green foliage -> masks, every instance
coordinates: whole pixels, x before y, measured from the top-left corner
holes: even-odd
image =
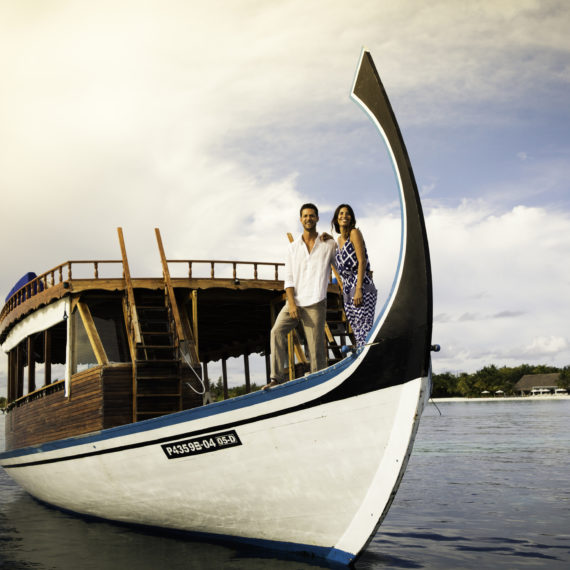
[[[456,395],[457,381],[457,377],[448,371],[444,373],[432,376],[433,382],[432,397],[438,398],[447,397],[452,397]]]
[[[498,368],[494,365],[486,366],[474,373],[470,374],[464,372],[457,374],[447,372],[432,375],[433,384],[432,397],[436,398],[449,397],[480,397],[482,392],[487,391],[493,394],[501,389],[507,395],[514,395],[514,385],[526,374],[543,374],[560,372],[559,387],[570,389],[570,365],[560,369],[552,366],[523,364],[516,367],[504,367]]]
[[[460,373],[444,372],[440,374],[432,374],[433,387],[431,396],[435,398],[460,397],[481,397],[482,393],[486,391],[493,395],[500,390],[506,395],[515,395],[514,386],[525,374],[535,374],[560,373],[559,387],[570,391],[570,364],[561,369],[552,366],[523,364],[515,367],[508,367],[504,366],[500,368],[494,365],[488,365],[473,373]],[[220,401],[224,399],[222,378],[218,377],[217,381],[210,381],[210,391],[213,401]],[[246,394],[245,384],[240,386],[228,388],[228,397],[232,398]],[[252,383],[250,390],[252,392],[258,390],[262,387]]]
[[[219,401],[224,400],[223,381],[220,376],[216,382],[210,381],[210,392],[213,401]],[[245,383],[244,385],[228,388],[228,398],[231,398],[243,395],[247,393]],[[250,387],[250,392],[258,391],[261,387],[254,383]]]
[[[2,396],[0,396],[0,409],[2,409],[6,407],[7,402],[6,397]]]
[[[560,373],[560,377],[558,383],[558,387],[570,391],[570,365],[568,365],[563,368]]]

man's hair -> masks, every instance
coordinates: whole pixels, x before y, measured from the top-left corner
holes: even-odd
[[[312,209],[314,210],[317,217],[318,217],[318,210],[317,206],[312,203],[306,203],[302,205],[300,209],[300,216],[302,215],[302,211],[305,209]]]

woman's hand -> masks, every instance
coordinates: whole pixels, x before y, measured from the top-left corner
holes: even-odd
[[[353,299],[353,303],[355,307],[357,307],[361,305],[363,300],[362,288],[360,287],[355,288],[355,293]]]
[[[323,241],[327,241],[333,239],[333,237],[329,234],[325,232],[324,232],[320,234],[320,240]]]

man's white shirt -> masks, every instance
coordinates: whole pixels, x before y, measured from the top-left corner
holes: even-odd
[[[336,244],[333,238],[322,242],[318,234],[312,250],[310,253],[301,235],[289,244],[288,255],[285,265],[284,288],[294,287],[294,300],[298,306],[309,306],[319,302],[326,298],[328,285],[330,277],[331,265],[335,260]]]

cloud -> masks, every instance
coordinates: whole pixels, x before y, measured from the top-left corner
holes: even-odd
[[[559,352],[568,350],[569,345],[568,338],[552,336],[540,337],[533,338],[529,345],[524,348],[527,353],[539,356],[545,356],[559,353]]]
[[[547,107],[566,133],[569,40],[567,30],[570,8],[565,2],[522,0],[496,3],[476,2],[465,7],[439,0],[423,7],[412,1],[343,3],[316,0],[210,2],[103,0],[96,3],[3,3],[0,9],[0,61],[4,83],[0,95],[0,185],[4,215],[0,235],[4,247],[0,289],[5,295],[17,278],[28,270],[44,271],[67,259],[118,259],[116,227],[123,226],[134,275],[156,274],[159,264],[152,228],[160,226],[168,257],[282,260],[286,231],[297,231],[298,205],[310,198],[322,206],[321,228],[337,203],[348,198],[355,204],[381,295],[388,295],[397,260],[400,228],[391,167],[372,127],[347,98],[361,45],[372,51],[415,160],[432,154],[433,140],[450,139],[435,150],[444,157],[440,173],[426,167],[416,172],[424,201],[433,263],[436,323],[433,339],[445,346],[435,364],[472,368],[492,355],[491,346],[527,347],[535,337],[564,337],[562,315],[567,308],[568,260],[568,145],[550,139],[538,154],[527,145],[535,133],[523,133],[508,154],[521,170],[499,180],[490,169],[465,198],[468,181],[487,169],[478,156],[468,155],[451,203],[441,192],[456,167],[447,157],[460,130],[467,139],[475,129],[487,128],[492,138],[506,124],[521,125]],[[561,344],[552,361],[568,360]],[[540,199],[567,209],[541,206]]]
[[[526,311],[511,311],[505,310],[507,311],[502,311],[493,315],[493,318],[516,318],[522,316],[526,314]]]
[[[454,322],[479,321],[496,319],[511,318],[516,318],[525,315],[527,311],[520,311],[506,310],[493,314],[462,313],[459,316],[453,317],[446,313],[439,313],[434,316],[434,321],[439,323]]]
[[[518,359],[542,359],[562,366],[570,361],[566,336],[569,305],[567,292],[570,281],[570,270],[564,261],[570,254],[570,217],[567,213],[519,206],[498,214],[490,203],[469,201],[456,208],[435,208],[427,214],[427,225],[433,264],[435,317],[434,328],[434,341],[442,345],[444,351],[434,358],[436,366],[462,368],[458,354],[464,354],[463,368],[473,369],[502,358],[514,365]]]

